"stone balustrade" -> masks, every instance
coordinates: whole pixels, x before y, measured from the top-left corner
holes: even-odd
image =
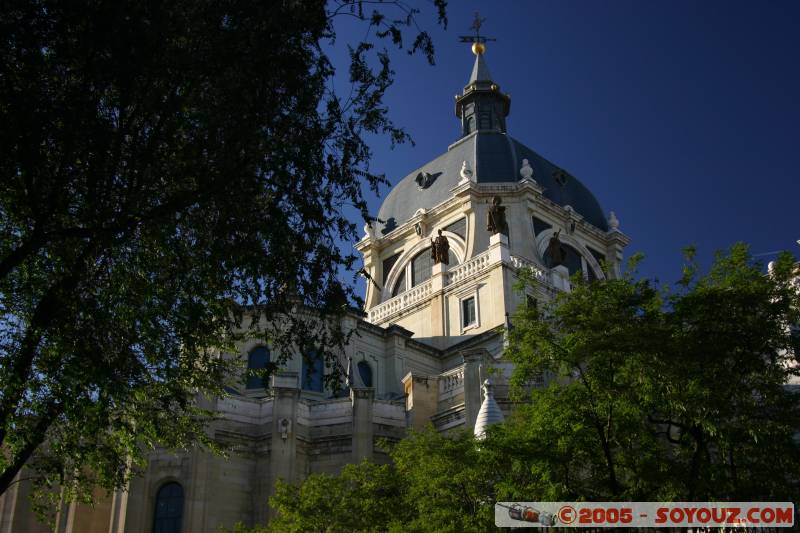
[[[475,275],[490,266],[490,252],[486,251],[463,263],[454,267],[447,272],[447,285],[451,285],[471,276]]]
[[[421,302],[433,296],[432,279],[428,279],[424,282],[403,293],[375,306],[368,311],[368,320],[373,323],[380,323],[389,317],[396,315]],[[499,261],[492,257],[490,249],[453,268],[444,273],[444,287],[456,284],[466,279],[470,279],[495,266]],[[537,280],[545,283],[551,283],[549,273],[538,265],[528,260],[515,256],[508,256],[508,266],[517,270],[524,268],[531,268]]]
[[[406,309],[415,304],[428,298],[432,293],[432,281],[430,279],[401,294],[390,299],[383,303],[372,308],[368,314],[370,322],[376,323],[389,316]]]

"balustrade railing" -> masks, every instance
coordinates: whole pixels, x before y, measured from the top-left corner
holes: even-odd
[[[430,279],[390,299],[385,302],[374,307],[369,311],[368,315],[371,322],[379,322],[384,318],[407,308],[416,303],[425,299],[431,295],[432,289],[432,282]]]
[[[428,280],[372,308],[368,313],[369,321],[375,323],[380,322],[388,317],[400,312],[432,296],[432,279]],[[446,287],[460,282],[480,273],[493,265],[490,251],[486,251],[444,273],[443,285]],[[508,265],[515,269],[530,268],[538,280],[549,283],[549,274],[535,263],[516,256],[509,256]]]

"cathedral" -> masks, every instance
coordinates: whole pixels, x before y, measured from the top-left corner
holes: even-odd
[[[354,333],[340,357],[351,373],[348,395],[336,394],[324,385],[324,364],[307,357],[289,360],[266,385],[257,378],[247,378],[226,397],[206,400],[204,406],[219,414],[208,430],[219,443],[232,449],[226,458],[199,449],[186,452],[163,450],[152,453],[146,470],[125,490],[109,495],[98,492],[94,507],[71,502],[58,510],[55,529],[58,533],[212,533],[241,521],[248,526],[269,521],[268,499],[277,478],[296,482],[315,472],[335,473],[345,464],[363,460],[388,461],[376,442],[401,439],[407,429],[431,425],[441,432],[465,427],[479,436],[487,425],[501,420],[510,410],[507,381],[512,365],[503,359],[504,327],[520,302],[545,301],[570,288],[570,277],[579,273],[589,280],[618,275],[628,237],[620,231],[617,216],[605,213],[591,192],[576,178],[510,135],[505,126],[512,102],[491,75],[485,57],[485,44],[479,40],[472,45],[475,62],[467,82],[454,102],[461,133],[438,157],[410,172],[386,195],[375,222],[367,225],[356,249],[362,254],[367,280],[364,310],[340,318],[343,330]],[[0,498],[0,533],[37,533],[54,530],[37,522],[28,505],[29,485],[20,481]],[[243,359],[251,369],[261,368],[280,354],[261,341],[242,342],[237,353],[222,356]],[[515,280],[521,269],[529,269],[540,283],[529,295],[514,291]]]

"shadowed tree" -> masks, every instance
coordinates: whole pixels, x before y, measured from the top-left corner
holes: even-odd
[[[0,257],[0,493],[4,492],[25,463],[40,488],[61,482],[70,497],[96,484],[109,488],[125,484],[128,461],[141,462],[144,450],[157,444],[175,447],[206,441],[201,422],[206,419],[193,400],[197,392],[220,394],[227,368],[216,355],[231,346],[246,309],[252,318],[280,319],[280,329],[254,332],[290,353],[295,346],[313,343],[328,355],[344,340],[336,329],[312,331],[292,309],[303,306],[324,317],[341,312],[355,297],[350,288],[337,275],[355,259],[339,250],[337,242],[354,238],[356,226],[342,213],[349,206],[368,218],[364,193],[385,180],[369,172],[366,134],[385,134],[393,143],[407,140],[404,132],[393,124],[381,99],[394,78],[387,50],[374,48],[382,40],[402,47],[403,29],[414,30],[408,52],[420,51],[432,62],[431,38],[416,28],[416,11],[399,2],[387,2],[371,13],[370,2],[305,0],[287,1],[66,2],[42,0],[5,2],[0,11]],[[323,48],[335,38],[333,23],[340,14],[357,18],[368,37],[349,48],[349,91],[344,98],[331,90],[334,69]],[[436,1],[439,22],[444,24],[444,2]]]

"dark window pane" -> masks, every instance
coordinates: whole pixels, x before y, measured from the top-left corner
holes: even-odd
[[[266,347],[260,346],[251,351],[248,356],[248,370],[257,370],[265,368],[269,360],[269,352]],[[246,388],[249,389],[253,389],[264,388],[263,380],[261,376],[251,375],[247,377]]]
[[[539,235],[542,232],[552,227],[550,224],[534,216],[533,221],[534,231],[535,235]]]
[[[392,291],[392,296],[396,296],[406,291],[406,278],[405,271],[400,273],[399,278],[394,287]]]
[[[466,299],[462,300],[462,327],[466,327],[471,325],[476,322],[475,301],[474,296]]]
[[[600,266],[602,270],[604,263],[606,259],[605,255],[596,250],[592,249],[591,247],[587,247],[589,251]],[[589,280],[597,279],[596,273],[594,272],[592,267],[587,263]]]
[[[365,361],[360,361],[357,365],[358,372],[364,387],[373,387],[372,376],[372,370],[369,364]]]
[[[303,390],[319,392],[323,392],[323,381],[324,363],[322,355],[315,351],[311,351],[303,358],[302,367],[302,386]]]
[[[451,267],[459,264],[457,256],[453,253],[452,249],[448,249],[448,266]]]
[[[383,274],[382,273],[383,279],[383,285],[385,285],[391,270],[399,258],[401,254],[397,253],[388,258],[384,260],[382,264]]]
[[[181,485],[173,481],[162,486],[159,490],[156,496],[153,529],[153,533],[180,533],[182,522],[183,500],[183,489]]]
[[[425,281],[431,277],[432,269],[432,261],[430,248],[424,250],[412,260],[412,287],[417,285]]]
[[[445,230],[455,234],[464,239],[466,235],[466,218],[460,218],[460,219],[452,223],[444,228]]]
[[[565,257],[563,265],[567,267],[570,276],[578,272],[582,272],[582,259],[580,253],[572,247],[562,242],[561,245],[565,253]],[[551,261],[549,251],[545,251],[544,258],[545,262],[548,266],[551,265]]]

